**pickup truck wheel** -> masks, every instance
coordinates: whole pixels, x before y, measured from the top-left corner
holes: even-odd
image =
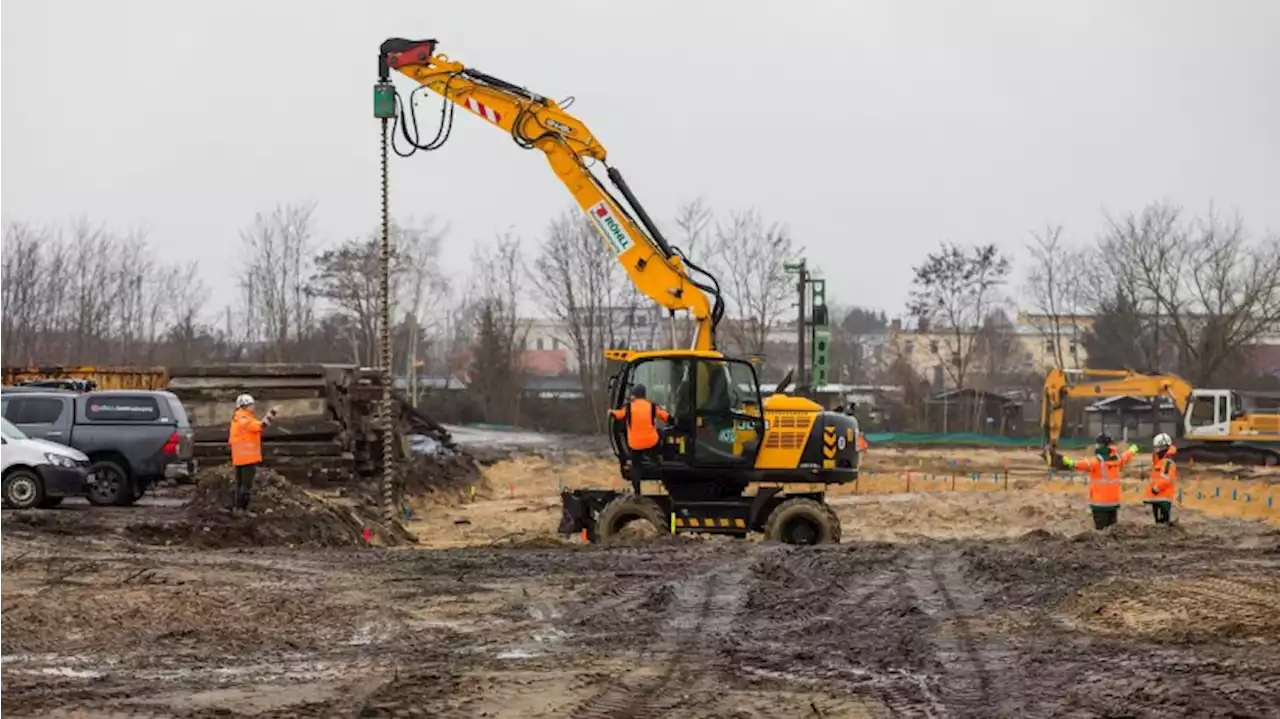
[[[107,460],[100,460],[93,463],[92,468],[97,480],[91,487],[88,498],[92,504],[102,506],[117,505],[126,506],[132,504],[135,499],[133,492],[132,479],[126,470],[117,463]]]
[[[44,499],[44,490],[42,481],[35,471],[24,468],[17,468],[4,477],[1,490],[4,508],[21,509],[29,509],[39,506]]]

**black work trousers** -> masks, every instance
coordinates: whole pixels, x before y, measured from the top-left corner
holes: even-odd
[[[656,462],[658,457],[657,447],[640,450],[634,449],[630,450],[631,461],[630,474],[634,494],[641,495],[641,481],[643,478],[644,467],[652,464]]]
[[[1091,507],[1092,514],[1096,530],[1100,530],[1104,529],[1117,523],[1119,507]]]
[[[1155,523],[1160,524],[1171,524],[1172,502],[1166,500],[1164,501],[1149,501],[1148,504],[1152,507]]]
[[[247,464],[235,466],[235,487],[233,508],[239,510],[247,510],[251,499],[253,485],[256,474],[257,464]]]

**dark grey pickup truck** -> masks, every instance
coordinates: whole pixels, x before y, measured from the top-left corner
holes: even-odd
[[[90,502],[100,505],[130,505],[142,496],[148,488],[167,476],[180,478],[195,473],[194,434],[182,404],[174,394],[165,391],[115,390],[80,393],[56,390],[6,389],[0,396],[0,411],[7,420],[32,438],[49,440],[78,449],[90,458],[94,478],[87,494]]]

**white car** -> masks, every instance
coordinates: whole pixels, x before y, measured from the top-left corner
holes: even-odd
[[[76,449],[50,441],[30,438],[6,419],[0,418],[0,441],[3,445],[0,455],[3,479],[0,494],[4,508],[17,509],[48,508],[58,505],[66,496],[83,496],[87,495],[90,476],[90,463],[88,457]]]

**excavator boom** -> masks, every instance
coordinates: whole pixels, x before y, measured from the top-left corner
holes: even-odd
[[[1046,448],[1049,452],[1056,448],[1062,432],[1065,410],[1065,401],[1070,398],[1136,396],[1159,397],[1169,397],[1181,415],[1185,413],[1194,391],[1189,383],[1174,375],[1148,375],[1120,370],[1079,370],[1079,379],[1072,381],[1062,369],[1054,368],[1047,375],[1044,384],[1041,421]]]
[[[394,115],[397,108],[405,137],[418,149],[432,149],[409,137],[402,105],[389,81],[390,70],[395,70],[509,134],[521,148],[542,150],[554,172],[603,237],[606,244],[640,291],[670,312],[687,311],[697,326],[691,350],[715,350],[714,329],[724,311],[716,279],[696,266],[665,240],[616,168],[607,166],[607,151],[582,121],[570,114],[556,101],[517,85],[467,67],[436,52],[436,41],[392,38],[382,43],[379,56],[379,83],[375,91],[375,105],[380,116]],[[626,204],[614,197],[588,166],[595,161],[607,168],[607,178],[622,194]],[[691,270],[706,277],[706,283],[692,279]]]

